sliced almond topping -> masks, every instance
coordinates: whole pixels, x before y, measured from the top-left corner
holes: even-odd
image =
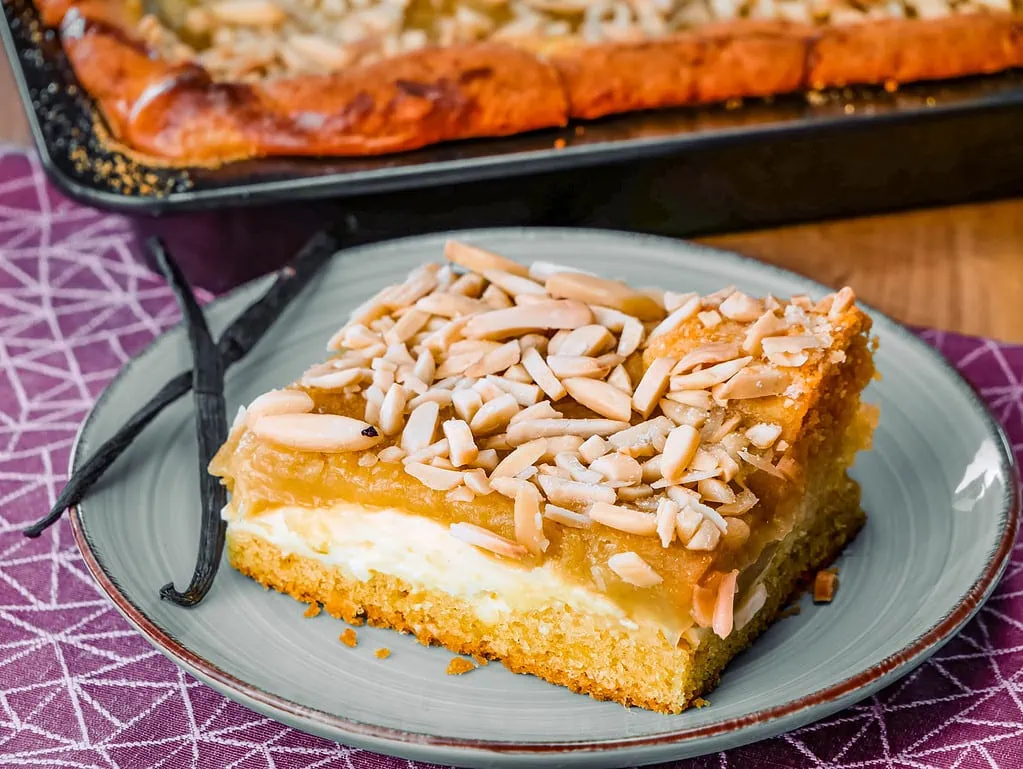
[[[590,323],[593,315],[585,304],[573,301],[542,300],[528,305],[499,310],[492,310],[473,316],[463,328],[464,335],[469,338],[504,339],[547,329],[575,329]]]
[[[811,335],[801,335],[797,336],[775,336],[764,338],[761,343],[765,355],[792,353],[798,353],[808,349],[815,349],[824,346],[819,338]]]
[[[573,435],[564,435],[547,438],[547,449],[543,457],[543,461],[554,461],[558,454],[563,453],[577,454],[583,442],[583,438]]]
[[[681,542],[687,545],[705,522],[703,516],[686,505],[677,513],[676,520],[676,531]],[[710,526],[716,531],[716,527]]]
[[[520,411],[519,406],[513,395],[505,394],[485,403],[472,418],[470,424],[475,435],[486,435],[494,433],[506,427],[511,419]]]
[[[490,484],[485,470],[476,468],[463,472],[465,486],[478,496],[485,496],[493,493],[493,489]]]
[[[556,466],[566,471],[571,479],[579,482],[592,484],[599,483],[603,476],[599,472],[588,469],[581,463],[577,455],[569,452],[560,452],[554,458]]]
[[[689,465],[695,456],[700,443],[700,434],[694,427],[687,425],[679,425],[669,432],[661,455],[660,470],[664,479],[670,483],[679,483]]]
[[[304,376],[301,382],[306,387],[331,391],[338,391],[362,381],[370,375],[369,370],[362,368],[348,368],[343,370],[309,376]]]
[[[571,331],[560,345],[557,351],[559,355],[586,356],[597,356],[607,351],[615,346],[615,340],[611,333],[602,325],[590,324]]]
[[[699,390],[706,389],[726,381],[749,364],[753,359],[749,356],[718,364],[705,369],[681,376],[672,376],[670,382],[671,391],[688,390]]]
[[[532,333],[521,336],[518,340],[524,356],[528,349],[533,348],[542,355],[546,353],[549,345],[549,341],[547,337],[541,334]]]
[[[528,467],[532,466],[545,454],[547,447],[546,439],[541,438],[519,446],[509,453],[498,465],[491,474],[490,479],[515,476]]]
[[[669,498],[665,497],[659,500],[656,515],[656,527],[658,535],[664,548],[669,547],[675,538],[676,534],[676,522],[680,508],[678,504]]]
[[[463,374],[464,372],[483,358],[483,354],[478,352],[469,352],[449,356],[442,361],[436,369],[435,376],[443,379],[449,377]]]
[[[635,504],[653,497],[654,492],[653,487],[645,484],[639,484],[637,485],[626,486],[617,488],[617,497],[619,501],[633,503]]]
[[[544,395],[537,385],[519,382],[503,377],[488,375],[486,380],[503,392],[513,396],[519,405],[526,407],[538,404]]]
[[[632,400],[632,407],[646,418],[650,415],[668,389],[670,373],[676,362],[675,358],[663,357],[655,360],[644,373],[635,390]]]
[[[568,337],[571,332],[567,330],[559,330],[551,337],[548,343],[548,355],[555,355],[559,353],[561,346]]]
[[[328,343],[328,350],[337,350],[343,347],[353,350],[362,349],[375,346],[384,343],[383,337],[360,323],[356,323],[340,330]]]
[[[667,393],[665,397],[668,399],[687,406],[705,411],[711,410],[715,405],[712,397],[709,392],[702,390],[680,390]]]
[[[423,403],[430,402],[435,402],[442,408],[451,404],[453,395],[452,391],[439,389],[429,389],[407,402],[406,409],[413,410]]]
[[[741,356],[737,344],[719,342],[706,344],[692,350],[684,356],[672,370],[672,375],[684,374],[698,366],[705,366],[709,364],[715,364],[733,360]]]
[[[529,267],[529,274],[532,279],[542,283],[547,281],[550,277],[558,273],[565,272],[571,272],[592,275],[593,273],[577,268],[560,264],[543,261],[535,261]]]
[[[466,486],[459,486],[447,493],[446,498],[449,502],[456,503],[465,503],[472,502],[475,498],[476,495]]]
[[[492,284],[497,286],[512,297],[517,297],[523,294],[546,297],[547,293],[543,286],[529,278],[514,274],[501,270],[484,270],[483,277]]]
[[[374,424],[378,424],[383,397],[381,396],[379,400],[372,399],[368,397],[368,393],[377,388],[370,388],[364,392],[364,396],[366,396],[365,405],[364,418],[367,423]]]
[[[727,286],[713,293],[703,297],[703,306],[706,308],[718,308],[723,301],[737,291],[736,286]]]
[[[489,306],[482,301],[458,294],[440,293],[426,296],[416,302],[416,308],[427,313],[448,318],[457,318],[461,316],[469,316],[490,310]]]
[[[418,463],[427,463],[436,458],[449,455],[449,444],[446,437],[412,453],[403,458],[402,462],[405,463],[413,462]]]
[[[460,472],[415,462],[406,462],[404,466],[405,472],[414,477],[430,489],[441,491],[446,491],[454,488],[462,483],[463,476]]]
[[[788,480],[785,474],[769,461],[744,449],[737,452],[741,458],[752,466],[782,480]]]
[[[492,489],[503,496],[507,497],[514,500],[520,489],[524,487],[532,487],[531,482],[515,477],[506,477],[502,476],[489,479]]]
[[[717,548],[720,541],[722,532],[711,520],[704,519],[695,532],[686,544],[687,549],[695,551],[712,551]]]
[[[642,470],[642,478],[643,482],[648,484],[662,479],[661,464],[661,459],[662,455],[658,454],[641,464]]]
[[[751,322],[756,320],[764,313],[764,305],[760,300],[749,296],[742,292],[736,291],[723,300],[718,309],[721,315],[729,319],[739,322]]]
[[[725,548],[736,549],[741,547],[748,541],[751,531],[749,526],[743,519],[735,517],[729,517],[727,520],[727,527],[722,537],[722,544]]]
[[[449,443],[449,457],[454,467],[459,468],[466,465],[471,465],[477,458],[479,451],[477,447],[471,430],[466,422],[460,419],[452,419],[444,422],[442,426],[443,432]]]
[[[514,499],[514,523],[516,540],[535,555],[540,555],[549,547],[550,543],[544,535],[543,528],[543,519],[540,508],[540,496],[535,487],[529,484],[523,484],[518,490]]]
[[[580,273],[563,272],[551,276],[546,283],[546,290],[553,297],[572,299],[589,304],[612,308],[646,321],[658,320],[664,316],[664,310],[653,299],[631,288],[623,283]]]
[[[473,464],[478,468],[482,469],[489,473],[498,466],[499,460],[497,451],[493,449],[484,449],[479,452],[476,460]]]
[[[519,445],[535,438],[571,435],[587,438],[593,435],[606,436],[620,431],[628,426],[628,422],[606,419],[541,419],[537,420],[525,420],[509,427],[508,432],[509,442],[513,445]]]
[[[407,453],[411,454],[430,445],[433,441],[439,415],[439,405],[433,401],[422,404],[412,411],[408,418],[400,440],[400,445]]]
[[[697,489],[703,500],[709,502],[729,504],[734,503],[736,499],[735,493],[728,484],[721,480],[716,478],[700,480],[697,485]]]
[[[628,395],[610,384],[596,379],[578,378],[565,378],[562,383],[570,395],[575,401],[602,416],[612,419],[623,421],[628,421],[631,416],[631,400]]]
[[[623,325],[617,349],[617,354],[623,357],[627,357],[633,354],[640,346],[644,342],[645,329],[640,321],[631,317],[627,317]]]
[[[759,365],[751,365],[742,369],[727,381],[712,388],[712,395],[719,403],[728,400],[757,398],[778,395],[784,392],[791,380],[787,374],[771,367]]]
[[[379,424],[382,432],[386,435],[395,435],[401,431],[404,424],[404,412],[408,396],[408,392],[401,384],[391,384],[380,407]]]
[[[585,513],[581,513],[553,504],[549,503],[545,505],[543,515],[550,520],[560,524],[574,528],[590,528],[592,523],[590,517]]]
[[[686,424],[698,429],[706,420],[709,412],[698,409],[664,398],[658,404],[662,412],[677,425]]]
[[[808,353],[804,352],[798,353],[776,353],[767,355],[769,362],[776,366],[797,368],[803,366],[809,359]]]
[[[481,298],[491,309],[507,309],[515,305],[505,292],[496,286],[492,285],[488,285],[483,291]]]
[[[590,518],[594,521],[614,529],[630,533],[647,536],[654,536],[657,532],[657,524],[655,515],[624,507],[602,502],[595,502],[589,509]]]
[[[372,384],[386,393],[395,382],[395,372],[391,369],[381,368],[373,372]],[[349,372],[340,372],[344,374]]]
[[[632,457],[651,456],[663,450],[668,433],[675,426],[668,417],[660,416],[635,425],[630,426],[611,435],[608,439],[611,448]]]
[[[639,463],[633,458],[616,452],[603,455],[590,464],[590,469],[598,473],[605,478],[609,485],[615,487],[636,484],[642,482],[642,469]]]
[[[221,0],[207,7],[215,20],[224,24],[242,26],[276,26],[284,22],[287,17],[286,13],[278,6],[270,0]]]
[[[472,384],[471,389],[477,392],[485,403],[505,395],[505,391],[499,387],[494,382],[487,380],[477,380]]]
[[[522,365],[520,363],[514,365],[506,370],[503,375],[504,378],[520,383],[527,384],[532,384],[535,382]]]
[[[484,249],[457,241],[450,240],[445,244],[444,255],[446,259],[470,271],[481,274],[488,270],[500,270],[524,277],[528,277],[528,268],[524,265]]]
[[[535,347],[525,348],[522,355],[522,365],[536,383],[552,401],[557,401],[564,397],[567,392],[560,381],[551,370]]]
[[[610,450],[607,441],[597,435],[593,435],[584,441],[579,449],[579,453],[585,462],[590,463],[595,460],[604,455]]]
[[[503,433],[480,438],[479,443],[480,447],[486,449],[493,449],[499,451],[509,451],[513,448],[508,441],[507,434]]]
[[[854,304],[856,298],[853,290],[849,287],[844,287],[835,294],[834,299],[828,312],[828,319],[833,320],[838,318]]]
[[[729,504],[724,504],[718,507],[718,512],[724,516],[741,515],[749,511],[757,504],[758,500],[756,496],[748,489],[744,489],[737,494],[734,502]]]
[[[712,429],[708,428],[703,437],[707,442],[716,443],[721,441],[732,432],[742,419],[741,414],[733,414],[722,421],[716,428]]]
[[[615,387],[625,393],[629,396],[633,396],[633,388],[631,378],[623,365],[617,365],[611,372],[606,379],[607,383]]]
[[[405,342],[419,332],[425,325],[430,318],[430,314],[414,308],[403,314],[391,329],[384,333],[384,339],[389,346]]]
[[[365,450],[382,441],[381,433],[372,425],[360,420],[338,415],[303,413],[268,414],[255,421],[250,429],[256,437],[285,447],[302,451],[333,453]]]
[[[423,347],[437,353],[445,352],[461,335],[465,325],[469,321],[469,316],[462,316],[448,322],[440,328],[429,335],[422,343]]]
[[[667,312],[672,312],[681,307],[698,295],[692,292],[684,293],[678,293],[671,291],[664,291],[664,305]]]
[[[465,370],[465,375],[471,377],[480,377],[504,371],[519,362],[521,352],[517,341],[512,340],[485,354],[480,360]]]
[[[423,350],[419,355],[417,359],[412,372],[414,376],[428,386],[432,384],[434,380],[436,369],[434,355],[428,350]]]
[[[736,460],[726,451],[720,447],[713,447],[712,451],[718,466],[721,471],[721,477],[727,482],[732,481],[738,473],[739,466]]]
[[[510,424],[515,424],[524,420],[539,419],[556,419],[563,418],[564,415],[553,408],[549,401],[544,400],[528,407],[522,410],[511,419]]]
[[[611,308],[595,305],[591,305],[591,309],[597,322],[614,333],[618,333],[622,332],[626,323],[630,320],[639,320],[632,316]]]
[[[713,631],[719,638],[726,638],[733,630],[733,611],[734,597],[737,587],[738,570],[734,570],[727,573],[719,584],[712,624]]]
[[[788,323],[784,318],[780,317],[772,310],[766,310],[747,331],[741,348],[745,353],[755,356],[760,354],[763,339],[783,332],[788,328]]]
[[[399,463],[405,456],[405,451],[399,446],[390,446],[379,451],[377,456],[381,462],[388,463]]]
[[[585,377],[590,378],[602,378],[609,372],[609,367],[605,367],[596,358],[585,356],[568,356],[556,354],[547,356],[546,364],[556,377],[560,379]]]
[[[649,588],[661,583],[662,579],[652,567],[637,554],[633,552],[626,552],[613,555],[608,559],[608,567],[626,583],[643,588]]]
[[[450,525],[450,534],[458,539],[485,550],[506,557],[514,559],[521,559],[527,556],[529,551],[521,545],[486,529],[470,523],[455,523]]]
[[[592,503],[612,503],[616,497],[614,490],[608,487],[600,485],[592,485],[564,479],[549,475],[541,474],[536,479],[548,500],[558,505],[574,507],[583,507]]]
[[[303,391],[290,389],[273,390],[263,394],[254,399],[245,410],[245,423],[250,427],[258,420],[266,416],[273,415],[307,413],[312,411],[315,406],[313,399]]]
[[[741,630],[763,607],[766,603],[768,595],[766,588],[763,583],[757,583],[733,614],[734,630]]]
[[[708,330],[715,328],[723,322],[721,315],[715,310],[697,312],[697,317],[700,323]]]
[[[482,276],[476,273],[467,273],[458,277],[447,289],[447,293],[458,294],[472,298],[479,298],[484,289],[486,282]]]
[[[451,395],[451,399],[454,410],[460,419],[467,422],[471,422],[473,418],[482,406],[483,402],[481,396],[475,391],[471,389],[454,390]]]
[[[763,423],[759,423],[752,426],[745,431],[745,435],[753,445],[758,448],[765,449],[773,445],[780,436],[782,431],[781,426],[776,424]]]
[[[673,311],[647,335],[647,346],[656,338],[673,331],[680,327],[683,323],[695,316],[700,309],[701,305],[701,300],[698,296],[694,296],[684,304]]]

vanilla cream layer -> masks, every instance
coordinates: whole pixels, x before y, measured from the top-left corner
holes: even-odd
[[[230,532],[246,533],[264,538],[287,555],[293,554],[310,558],[340,569],[346,577],[368,582],[375,573],[392,575],[417,588],[442,591],[471,605],[482,622],[496,624],[509,613],[533,611],[563,605],[616,622],[631,630],[639,627],[617,604],[598,592],[568,582],[548,565],[532,567],[498,559],[450,535],[446,525],[392,508],[370,509],[349,502],[321,508],[280,507],[252,516],[239,515],[232,502],[223,512]]]

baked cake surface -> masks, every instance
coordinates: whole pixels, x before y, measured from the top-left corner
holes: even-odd
[[[547,263],[529,266],[453,241],[445,248],[449,264],[427,264],[357,308],[328,344],[332,356],[287,388],[262,395],[242,411],[210,469],[229,486],[228,549],[231,565],[262,583],[354,623],[369,620],[462,653],[498,659],[510,668],[601,698],[676,713],[714,685],[726,663],[773,620],[803,574],[832,560],[864,522],[857,485],[846,474],[858,450],[868,447],[877,411],[860,403],[860,392],[873,375],[869,321],[847,288],[826,297],[754,298],[729,287],[709,296],[645,290]]]

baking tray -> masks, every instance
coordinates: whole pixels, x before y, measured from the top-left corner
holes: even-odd
[[[631,114],[507,138],[456,142],[386,157],[345,159],[266,159],[229,164],[219,168],[165,168],[131,156],[102,141],[93,106],[75,80],[53,31],[43,30],[30,0],[3,0],[5,24],[0,26],[43,164],[54,181],[71,196],[95,206],[130,213],[143,234],[161,234],[196,256],[189,277],[217,290],[277,266],[316,225],[343,217],[353,243],[453,227],[537,224],[599,226],[683,236],[1023,194],[1023,72],[907,86],[893,92],[868,87],[726,105]],[[224,254],[243,249],[245,258],[226,266]]]

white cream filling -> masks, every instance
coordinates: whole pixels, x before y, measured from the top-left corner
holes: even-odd
[[[231,504],[223,512],[230,532],[243,532],[262,537],[285,553],[304,556],[340,569],[346,577],[368,582],[375,573],[392,575],[415,587],[444,592],[473,606],[479,619],[494,625],[510,612],[539,610],[560,605],[615,620],[628,629],[639,628],[614,601],[591,589],[570,583],[548,565],[530,567],[496,558],[450,535],[447,526],[426,517],[411,515],[392,508],[368,509],[356,504],[343,503],[324,508],[281,507],[253,516],[238,515]]]

